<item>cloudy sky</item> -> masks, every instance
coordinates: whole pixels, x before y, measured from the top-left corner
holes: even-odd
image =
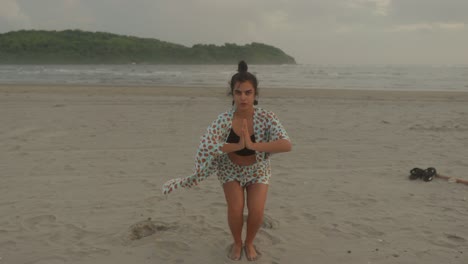
[[[0,0],[0,33],[22,29],[45,29],[49,30],[78,29],[93,31],[102,31],[135,36],[155,38],[188,46],[199,43],[223,44],[227,42],[241,44],[260,42],[276,46],[296,58],[297,63],[310,64],[468,64],[468,0],[15,0],[14,0]]]

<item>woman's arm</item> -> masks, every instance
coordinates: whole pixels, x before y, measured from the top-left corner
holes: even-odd
[[[287,152],[291,151],[292,147],[291,143],[289,140],[285,139],[280,139],[275,141],[269,142],[262,142],[256,143],[250,142],[252,143],[247,146],[247,148],[257,151],[262,152],[274,153]]]
[[[245,120],[244,119],[243,124],[242,135],[241,140],[245,141],[245,146],[247,149],[256,150],[254,151],[273,153],[287,152],[291,151],[292,147],[291,142],[287,139],[279,139],[274,141],[268,142],[263,142],[255,143],[251,141],[248,131],[247,125],[247,121]]]
[[[236,151],[240,150],[244,148],[244,142],[242,142],[237,143],[226,143],[222,146],[220,150],[225,153],[235,152]]]

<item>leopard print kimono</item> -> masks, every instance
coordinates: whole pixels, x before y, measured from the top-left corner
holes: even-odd
[[[219,115],[217,119],[208,127],[206,132],[201,138],[199,146],[197,150],[194,173],[186,177],[173,179],[166,182],[162,188],[163,194],[168,194],[177,189],[189,187],[196,185],[200,182],[216,172],[218,167],[217,165],[223,155],[228,155],[220,150],[225,143],[231,129],[233,117],[235,110],[233,109]],[[281,139],[289,139],[288,134],[274,113],[255,106],[254,111],[253,126],[256,142],[269,142]],[[255,152],[257,163],[268,161],[272,153],[260,152]]]

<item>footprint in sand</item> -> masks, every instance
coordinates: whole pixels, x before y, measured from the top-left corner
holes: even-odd
[[[152,235],[156,233],[157,229],[156,225],[151,221],[151,218],[146,219],[148,220],[141,221],[134,224],[129,228],[129,239],[132,240],[136,240]]]
[[[450,234],[443,234],[447,237],[446,238],[453,242],[459,243],[463,243],[466,242],[466,239],[462,237],[456,235]]]
[[[13,241],[7,240],[9,241],[1,242],[0,243],[0,249],[11,251],[16,249],[17,247],[17,243]]]
[[[148,220],[144,220],[136,223],[130,226],[128,238],[131,240],[138,240],[148,236],[150,236],[158,232],[160,232],[165,231],[176,228],[173,226],[171,226],[167,224],[158,224],[152,221],[151,218],[146,219]]]
[[[76,242],[81,241],[89,237],[93,237],[94,233],[88,231],[73,224],[62,224],[53,231],[48,238],[48,240],[52,243],[59,244],[63,244],[71,241]]]
[[[53,215],[41,215],[33,217],[24,220],[24,226],[28,229],[33,230],[37,230],[42,227],[55,227],[56,217]]]
[[[221,202],[212,202],[209,207],[210,213],[214,215],[218,214],[220,212],[218,211],[224,212],[226,209],[226,204]]]
[[[332,224],[332,226],[323,226],[319,228],[320,233],[326,236],[333,237],[340,237],[348,239],[355,239],[360,237],[359,235],[351,232],[350,231],[340,227],[338,224]]]
[[[67,259],[59,256],[53,256],[49,257],[46,257],[35,260],[26,263],[29,264],[58,264],[67,263]]]
[[[376,229],[370,224],[364,224],[348,221],[343,222],[349,226],[347,227],[352,227],[348,229],[350,230],[354,230],[352,232],[355,234],[359,235],[363,234],[367,236],[380,237],[386,234]]]
[[[262,228],[267,229],[275,229],[279,228],[279,222],[271,217],[267,215],[264,215],[263,224],[262,223]]]
[[[279,244],[282,242],[281,238],[275,235],[273,234],[275,233],[268,231],[270,230],[262,229],[258,231],[258,240],[261,244],[266,245],[270,245],[270,246]]]
[[[191,248],[189,244],[185,242],[181,241],[158,241],[155,243],[161,245],[160,249],[161,248],[164,247],[169,248],[172,250],[170,251],[180,252],[189,251]]]

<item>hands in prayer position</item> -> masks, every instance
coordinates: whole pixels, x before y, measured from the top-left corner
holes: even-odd
[[[248,124],[246,119],[244,119],[242,125],[240,136],[239,134],[240,139],[238,143],[225,143],[221,150],[226,153],[233,152],[241,150],[245,148],[256,151],[274,153],[283,152],[287,152],[291,150],[291,144],[289,140],[285,139],[280,139],[275,141],[265,142],[252,142],[249,132],[248,128]]]
[[[240,149],[246,148],[251,150],[255,150],[253,149],[254,141],[253,143],[249,134],[247,120],[245,119],[243,120],[242,131],[240,137],[240,139],[239,144],[241,148]]]

